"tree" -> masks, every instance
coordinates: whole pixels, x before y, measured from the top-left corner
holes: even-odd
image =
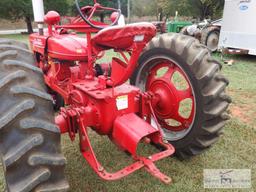
[[[174,16],[176,11],[178,11],[180,15],[189,16],[191,15],[191,9],[189,7],[189,0],[159,0],[157,4],[158,4],[159,7],[162,7],[163,11],[163,12],[167,17],[172,16]]]
[[[18,0],[20,1],[12,0],[1,0],[0,3],[0,18],[9,19],[7,20],[16,21],[22,19],[26,22],[28,33],[32,33],[33,31],[32,22],[33,18],[32,1],[33,0]],[[66,14],[68,10],[68,8],[67,10],[68,4],[66,0],[44,0],[45,8],[46,11],[51,10],[55,10],[59,12],[61,14]]]
[[[224,5],[224,0],[132,0],[132,13],[137,16],[141,17],[142,16],[149,16],[149,15],[153,16],[157,15],[162,12],[165,16],[169,17],[170,16],[174,16],[176,11],[178,11],[179,15],[196,17],[201,19],[201,20],[209,17],[212,18],[217,18],[221,17]]]
[[[158,9],[157,4],[157,0],[132,0],[131,3],[132,10],[132,14],[137,16],[140,17],[152,15],[157,16],[157,11]]]
[[[208,17],[212,18],[221,17],[222,12],[224,7],[224,0],[158,0],[158,6],[162,7],[166,15],[174,15],[176,10],[177,11],[181,14],[180,15],[197,17],[201,19],[202,20]]]
[[[194,9],[194,15],[198,15],[202,21],[203,18],[204,19],[208,17],[213,18],[220,17],[222,13],[222,11],[224,7],[224,0],[189,0],[190,2],[190,6],[193,11]]]

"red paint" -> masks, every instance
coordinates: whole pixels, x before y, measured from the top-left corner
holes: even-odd
[[[137,148],[138,144],[142,141],[143,138],[147,138],[151,140],[151,137],[155,136],[153,135],[155,134],[159,134],[159,133],[158,129],[153,127],[144,120],[139,117],[133,113],[129,113],[131,114],[126,114],[118,117],[115,119],[112,136],[113,136],[113,140],[117,143],[124,149],[129,151],[132,155],[136,155]]]
[[[164,62],[151,69],[149,77],[148,77],[146,90],[147,90],[155,94],[155,100],[153,100],[153,104],[154,110],[158,118],[159,122],[163,127],[172,131],[181,131],[188,128],[192,124],[194,113],[194,99],[191,86],[188,82],[189,82],[186,76],[182,70],[178,66],[173,63]],[[192,99],[192,108],[189,118],[184,118],[179,114],[180,104],[185,99]],[[171,80],[175,72],[178,72],[187,82],[188,88],[185,90],[178,90],[174,84]],[[174,126],[170,125],[165,121],[168,119],[173,119],[182,124],[178,126]],[[163,68],[167,69],[166,73],[161,77],[157,77],[157,71]]]
[[[170,178],[161,173],[155,166],[154,162],[174,154],[174,148],[169,144],[163,142],[162,134],[159,127],[152,127],[150,123],[153,117],[157,122],[156,116],[152,108],[153,101],[157,101],[157,97],[153,92],[143,93],[137,88],[125,83],[134,71],[137,65],[140,54],[146,45],[156,34],[156,29],[152,24],[146,23],[129,25],[122,27],[111,27],[100,31],[89,26],[82,22],[77,18],[75,24],[61,26],[57,26],[59,19],[59,15],[55,12],[49,12],[45,18],[49,31],[44,33],[44,37],[37,34],[31,34],[30,39],[31,47],[35,54],[38,62],[38,66],[43,70],[45,82],[50,88],[61,95],[65,101],[66,107],[61,109],[55,120],[62,134],[68,133],[72,141],[79,135],[81,151],[84,157],[96,173],[102,178],[108,180],[112,180],[119,179],[132,173],[135,171],[144,167],[147,171],[165,183],[171,183]],[[87,133],[89,127],[101,135],[108,135],[111,140],[119,147],[124,150],[129,152],[135,163],[115,173],[108,173],[101,165],[98,161],[90,143]],[[97,59],[103,57],[104,51],[112,49],[120,53],[124,60],[114,57],[111,63],[103,65],[105,70],[113,70],[110,77],[107,72],[103,75],[97,77],[94,68]],[[138,155],[136,150],[139,143],[144,140],[163,146],[166,150],[148,157],[142,157]],[[61,29],[74,29],[81,32],[86,32],[86,37],[81,37],[74,34],[69,34]],[[90,21],[97,25],[106,26],[106,24]],[[159,86],[164,94],[168,94],[168,90],[165,90]],[[91,36],[91,32],[98,32],[95,36]],[[168,95],[165,99],[169,105]],[[85,7],[82,11],[86,11],[89,7]],[[123,54],[128,53],[130,58]]]
[[[54,25],[59,23],[60,21],[60,17],[59,13],[58,13],[55,11],[50,11],[45,15],[44,19],[45,23],[49,25]]]

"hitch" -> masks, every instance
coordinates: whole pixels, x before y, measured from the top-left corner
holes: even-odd
[[[162,142],[160,142],[156,143],[166,149],[165,150],[148,157],[144,157],[138,156],[134,154],[132,155],[135,162],[132,164],[114,173],[109,173],[100,163],[97,159],[92,147],[87,133],[87,129],[83,124],[81,121],[80,126],[81,126],[80,133],[80,148],[82,153],[84,157],[91,166],[93,169],[102,179],[110,181],[117,180],[127,176],[140,169],[143,168],[153,176],[160,180],[162,182],[166,184],[170,184],[172,181],[172,179],[164,174],[158,169],[154,163],[155,162],[167,157],[171,156],[175,151],[174,147],[170,144],[166,144]],[[154,139],[158,139],[156,135],[154,135]]]
[[[135,114],[133,113],[127,114],[117,117],[114,123],[113,131],[110,137],[114,143],[124,150],[130,153],[135,162],[132,164],[114,173],[109,173],[102,165],[97,159],[96,155],[93,149],[88,136],[88,127],[82,117],[84,109],[77,109],[72,112],[73,116],[76,110],[76,121],[78,125],[79,129],[80,145],[80,149],[83,156],[87,161],[93,169],[102,179],[110,181],[117,180],[122,178],[140,169],[145,168],[145,170],[165,184],[169,184],[172,182],[171,178],[162,173],[156,166],[155,162],[167,157],[171,156],[175,151],[174,147],[171,144],[163,142],[162,136],[159,130],[146,122]],[[147,157],[137,155],[137,148],[138,144],[144,140],[149,141],[146,143],[153,143],[158,145],[164,148],[165,150]],[[70,134],[70,130],[75,130],[68,128],[72,124],[69,122],[71,118],[68,118],[68,115],[65,114],[65,110],[62,110],[62,113],[56,117],[56,123],[60,128],[63,133],[68,132],[70,136],[74,134]],[[69,109],[66,112],[70,114]],[[72,119],[74,122],[74,115]],[[133,124],[129,123],[133,121]]]

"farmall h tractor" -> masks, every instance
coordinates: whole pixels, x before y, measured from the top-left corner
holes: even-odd
[[[48,30],[30,35],[31,52],[25,44],[6,39],[0,39],[0,149],[7,190],[13,192],[41,191],[45,192],[56,191],[68,191],[69,186],[64,176],[65,158],[61,153],[60,134],[68,134],[72,142],[78,135],[80,142],[80,149],[83,156],[98,176],[107,181],[120,179],[138,170],[143,168],[153,176],[166,184],[171,183],[171,179],[159,170],[155,165],[156,161],[175,155],[181,159],[188,158],[201,153],[210,147],[218,140],[226,121],[229,117],[226,111],[232,99],[224,92],[229,81],[220,74],[221,64],[210,56],[209,51],[194,38],[178,34],[166,34],[157,36],[155,26],[149,23],[138,23],[121,26],[114,26],[118,21],[120,10],[104,7],[99,4],[94,0],[94,5],[80,8],[76,1],[79,16],[77,22],[67,25],[59,25],[60,17],[58,13],[53,11],[47,13],[44,18],[44,22],[48,25]],[[106,136],[133,159],[134,163],[114,173],[108,172],[97,159],[88,136],[89,129]],[[116,18],[112,24],[101,23],[93,20],[95,13],[103,10],[115,12]],[[141,141],[159,149],[158,153],[145,157],[137,152],[137,148]],[[113,57],[110,63],[103,65],[98,62],[107,50],[112,50],[121,56]],[[53,108],[53,101],[64,100],[64,104],[56,114]],[[69,30],[85,33],[84,37]],[[43,5],[35,4],[36,9]]]

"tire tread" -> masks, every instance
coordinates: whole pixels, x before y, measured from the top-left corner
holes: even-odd
[[[12,40],[0,39],[0,99],[4,100],[5,104],[0,104],[0,113],[3,114],[0,118],[0,154],[3,160],[4,171],[7,191],[12,192],[22,192],[37,191],[38,188],[42,191],[56,191],[63,192],[68,190],[69,186],[64,176],[64,171],[66,160],[61,154],[60,139],[60,131],[54,123],[54,113],[52,105],[52,100],[51,96],[47,94],[46,87],[44,84],[43,74],[41,70],[35,66],[35,60],[33,55],[28,49],[26,44],[17,42]]]

